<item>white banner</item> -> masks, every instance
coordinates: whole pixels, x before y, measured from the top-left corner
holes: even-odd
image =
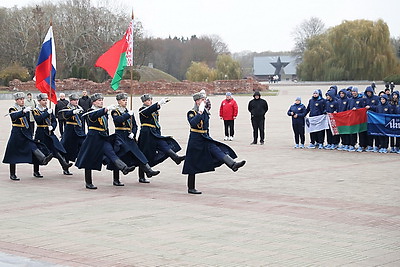
[[[305,124],[306,132],[308,133],[317,132],[322,130],[329,129],[328,117],[325,113],[324,115],[322,115],[311,117],[306,117],[305,120]]]

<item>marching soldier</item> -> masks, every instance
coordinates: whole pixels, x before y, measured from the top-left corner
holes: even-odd
[[[38,144],[33,140],[31,131],[29,128],[29,123],[31,107],[24,107],[25,94],[22,92],[18,92],[13,95],[16,104],[9,109],[9,113],[12,123],[12,128],[9,140],[6,149],[3,162],[10,164],[10,179],[16,181],[20,180],[16,175],[16,164],[20,163],[39,164],[45,165],[52,159],[52,154],[48,153],[47,157],[41,150],[48,152],[46,148],[44,144]]]
[[[101,93],[96,93],[91,96],[92,106],[85,115],[87,116],[87,121],[89,126],[87,135],[77,156],[76,165],[79,169],[85,169],[85,180],[87,189],[96,189],[98,188],[92,184],[92,170],[96,170],[101,171],[104,155],[108,163],[112,163],[117,168],[122,171],[124,175],[125,175],[134,170],[136,166],[127,166],[116,154],[109,140],[108,117],[107,112],[116,109],[115,105],[111,105],[103,109],[103,97]]]
[[[158,110],[170,100],[164,98],[153,105],[152,96],[148,94],[145,94],[140,97],[143,105],[139,110],[141,129],[138,141],[139,147],[140,149],[149,161],[149,165],[152,167],[162,162],[169,157],[178,165],[185,159],[185,156],[180,156],[175,153],[182,149],[177,142],[170,136],[161,136],[161,127],[159,123],[159,114]],[[144,169],[139,166],[139,182],[144,183],[150,183],[144,176]]]
[[[128,165],[139,166],[143,169],[147,176],[150,177],[158,175],[161,172],[152,170],[145,155],[141,152],[136,142],[136,136],[138,128],[133,114],[133,110],[127,110],[127,93],[120,93],[115,96],[118,103],[117,109],[111,112],[111,113],[115,127],[115,133],[114,150],[119,157]],[[112,165],[109,165],[108,168],[113,170],[113,174],[114,180],[113,185],[117,186],[121,186],[125,185],[119,181],[119,170]]]
[[[58,160],[63,170],[63,175],[72,175],[69,171],[69,167],[71,167],[73,163],[68,163],[65,158],[66,152],[64,148],[59,141],[54,132],[57,126],[57,122],[55,117],[52,112],[52,109],[47,108],[48,97],[46,93],[41,93],[37,96],[38,104],[37,108],[33,110],[33,114],[37,125],[37,128],[35,134],[35,140],[46,145],[46,146]],[[39,171],[39,164],[34,164],[34,176],[38,178],[43,178]]]
[[[84,129],[84,122],[82,118],[83,108],[78,105],[79,96],[74,93],[69,96],[70,101],[66,108],[59,111],[59,117],[62,117],[66,122],[64,133],[62,137],[61,143],[65,149],[67,153],[65,156],[66,162],[71,161],[75,162],[79,151],[86,136]]]
[[[184,174],[188,174],[188,193],[193,194],[199,194],[203,193],[195,189],[195,174],[213,171],[224,163],[235,172],[240,168],[245,165],[246,161],[244,160],[237,163],[234,159],[238,157],[235,152],[228,146],[212,139],[209,134],[209,116],[208,112],[205,112],[205,95],[199,93],[193,95],[194,102],[195,100],[194,108],[187,113],[187,118],[191,128],[186,153],[186,157],[182,173]]]

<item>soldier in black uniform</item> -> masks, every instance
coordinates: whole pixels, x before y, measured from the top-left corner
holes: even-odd
[[[197,93],[192,96],[195,102],[193,109],[187,112],[187,118],[190,125],[190,132],[188,144],[186,152],[186,157],[182,173],[184,174],[188,174],[188,193],[193,194],[201,194],[201,192],[195,189],[195,174],[213,171],[224,163],[235,172],[241,167],[245,165],[246,161],[244,160],[237,163],[234,159],[238,157],[230,147],[211,138],[209,134],[209,116],[208,112],[204,112],[206,103],[205,102],[205,94]]]
[[[152,170],[148,163],[148,161],[144,154],[140,150],[136,141],[136,136],[138,128],[134,117],[133,110],[127,110],[127,93],[118,93],[116,99],[119,105],[111,113],[115,127],[114,142],[114,150],[119,157],[129,166],[140,166],[149,178],[157,175],[161,172]],[[112,163],[107,168],[113,170],[114,184],[116,186],[122,186],[125,185],[119,181],[119,171]]]
[[[139,114],[141,125],[141,129],[138,141],[139,147],[140,149],[149,161],[149,165],[152,167],[162,162],[169,157],[178,165],[185,159],[185,156],[180,156],[175,153],[181,150],[181,148],[177,142],[170,136],[161,136],[161,127],[159,123],[159,113],[158,111],[162,105],[166,104],[169,100],[165,98],[154,104],[152,102],[152,96],[148,94],[143,94],[141,98],[143,105],[139,110]],[[150,183],[144,176],[144,171],[142,167],[139,167],[139,182],[144,183]]]
[[[82,118],[82,115],[84,111],[83,108],[78,105],[79,96],[76,94],[72,94],[68,97],[70,101],[66,108],[59,111],[59,117],[62,117],[66,122],[64,133],[62,137],[61,143],[67,152],[65,156],[65,160],[75,162],[79,151],[86,136],[84,128],[84,122]]]
[[[92,184],[92,170],[96,170],[101,171],[103,160],[103,158],[106,164],[112,162],[125,175],[134,170],[134,166],[128,167],[116,154],[109,140],[108,117],[107,112],[116,109],[115,105],[111,105],[103,109],[103,97],[101,93],[96,93],[91,96],[93,106],[88,111],[87,115],[88,129],[88,133],[77,156],[76,166],[80,169],[85,169],[85,180],[87,189],[96,189],[98,188]]]
[[[15,100],[15,105],[9,108],[9,113],[12,123],[12,128],[9,140],[6,149],[3,162],[10,164],[10,179],[16,181],[20,180],[16,175],[16,164],[20,163],[39,164],[45,165],[52,159],[52,155],[43,144],[38,144],[33,140],[31,131],[29,128],[29,122],[31,107],[24,107],[25,94],[21,92],[16,92],[13,96]],[[42,152],[43,150],[47,155],[47,156]]]
[[[48,96],[44,93],[40,93],[37,97],[38,102],[38,106],[33,111],[34,118],[37,124],[37,128],[35,134],[35,140],[46,145],[47,147],[58,160],[62,167],[64,175],[72,175],[69,171],[69,167],[71,167],[73,163],[68,163],[65,158],[66,152],[64,148],[60,143],[54,132],[57,126],[56,118],[52,112],[52,109],[47,109]],[[38,178],[43,178],[39,171],[39,164],[34,164],[34,176]]]

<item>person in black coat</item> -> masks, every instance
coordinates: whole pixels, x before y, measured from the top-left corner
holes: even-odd
[[[40,93],[37,97],[38,102],[38,106],[33,111],[34,118],[36,122],[37,126],[35,133],[35,140],[46,145],[47,147],[58,160],[63,170],[64,175],[72,175],[69,171],[69,167],[71,167],[73,163],[68,163],[65,158],[66,152],[64,148],[59,141],[54,132],[57,126],[57,122],[52,110],[47,108],[48,96],[44,93]],[[43,178],[39,171],[39,164],[34,164],[34,176],[38,178]]]
[[[62,115],[63,114],[59,114],[59,111],[65,109],[69,102],[66,98],[65,100],[65,95],[64,93],[60,93],[60,98],[57,102],[56,106],[55,107],[55,113],[57,117],[58,122],[59,130],[61,137],[62,137],[66,123],[66,121]]]
[[[260,144],[262,145],[264,144],[265,132],[265,114],[268,110],[268,106],[267,101],[261,98],[261,95],[259,91],[255,91],[253,95],[254,100],[253,98],[250,102],[249,100],[248,109],[249,113],[250,111],[251,117],[251,121],[253,129],[253,142],[250,144],[257,144],[258,134],[259,131],[260,135]]]
[[[83,112],[83,108],[78,105],[78,100],[79,98],[77,94],[72,94],[68,97],[70,101],[66,108],[59,111],[59,116],[62,116],[66,123],[65,130],[61,140],[61,143],[67,152],[65,156],[66,162],[71,161],[75,162],[79,151],[86,137],[86,135],[83,126],[84,123],[82,117]]]
[[[116,154],[109,139],[108,118],[108,112],[116,109],[115,105],[111,105],[103,109],[103,97],[101,93],[96,93],[91,96],[93,106],[83,115],[86,115],[89,126],[87,135],[78,154],[75,166],[76,165],[79,169],[85,169],[85,181],[87,189],[97,189],[97,187],[93,185],[92,178],[92,170],[96,170],[101,171],[103,162],[106,164],[113,163],[125,175],[134,170],[135,166],[127,166]]]
[[[85,90],[81,92],[83,94],[81,98],[79,99],[78,104],[81,108],[82,106],[83,111],[86,112],[90,109],[92,105],[92,101],[90,97],[87,95],[87,91]],[[86,119],[84,119],[83,128],[85,132],[85,124],[89,124],[88,123]]]
[[[209,134],[209,113],[205,111],[206,101],[205,94],[197,93],[192,96],[195,102],[193,109],[187,112],[187,117],[190,127],[190,133],[186,153],[186,157],[183,168],[182,174],[188,174],[188,178],[187,185],[189,194],[199,194],[203,193],[195,189],[195,174],[213,171],[224,163],[235,172],[240,168],[245,165],[246,161],[244,160],[237,163],[234,159],[238,157],[230,147],[211,138]]]
[[[158,110],[170,100],[165,97],[153,105],[152,96],[148,94],[145,94],[140,97],[143,105],[139,110],[139,114],[141,125],[141,129],[138,141],[138,144],[140,149],[149,161],[149,165],[152,167],[162,162],[169,157],[178,165],[185,159],[185,156],[180,156],[175,153],[181,150],[180,145],[170,136],[161,136],[161,127],[159,123],[159,114]],[[139,168],[139,182],[146,183],[150,182],[144,177],[144,171],[141,165]]]
[[[5,152],[3,162],[10,164],[10,179],[16,181],[20,180],[16,175],[16,164],[23,163],[46,165],[51,159],[53,155],[48,150],[45,145],[35,142],[32,137],[32,133],[29,127],[29,122],[31,107],[24,107],[25,94],[22,92],[18,92],[13,94],[16,104],[8,109],[12,124],[12,128]]]
[[[119,105],[111,113],[115,127],[115,130],[113,146],[116,153],[128,166],[140,166],[149,178],[157,175],[161,172],[152,170],[148,163],[148,161],[146,157],[139,148],[136,141],[136,136],[138,127],[132,110],[127,109],[127,93],[118,93],[116,99]],[[112,163],[107,166],[108,169],[113,170],[113,185],[118,186],[123,186],[124,184],[120,182],[119,175],[119,170]]]

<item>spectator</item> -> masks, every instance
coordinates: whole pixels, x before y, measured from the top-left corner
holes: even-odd
[[[31,107],[32,110],[36,108],[37,107],[37,103],[36,100],[32,99],[32,95],[29,91],[29,93],[27,93],[27,99],[25,99],[25,106],[27,107]],[[34,132],[34,126],[35,122],[32,111],[31,113],[30,111],[30,118],[28,122],[29,124],[29,128],[31,131],[33,136]]]
[[[61,136],[61,138],[64,132],[64,128],[66,124],[66,120],[65,119],[62,115],[62,113],[59,113],[59,111],[65,109],[69,103],[69,102],[66,98],[65,100],[65,95],[64,93],[60,93],[60,98],[57,102],[56,106],[55,107],[55,113],[58,121],[59,127],[59,131]]]
[[[85,90],[83,91],[82,92],[83,96],[79,99],[78,104],[84,111],[85,112],[86,112],[91,108],[92,104],[91,98],[87,95],[87,91]],[[87,118],[84,119],[83,128],[84,133],[85,131],[85,123],[88,125]]]
[[[228,92],[226,94],[226,99],[222,101],[220,108],[220,117],[224,122],[225,135],[224,139],[225,141],[227,140],[232,141],[234,136],[234,120],[236,119],[238,112],[238,106],[236,102],[232,97],[232,93]]]
[[[255,91],[253,95],[253,99],[249,102],[248,106],[248,110],[251,114],[251,119],[253,130],[253,142],[250,144],[257,144],[258,134],[259,131],[260,133],[260,144],[262,145],[264,144],[265,130],[265,114],[268,110],[268,106],[267,101],[261,98],[261,95],[259,91]]]

